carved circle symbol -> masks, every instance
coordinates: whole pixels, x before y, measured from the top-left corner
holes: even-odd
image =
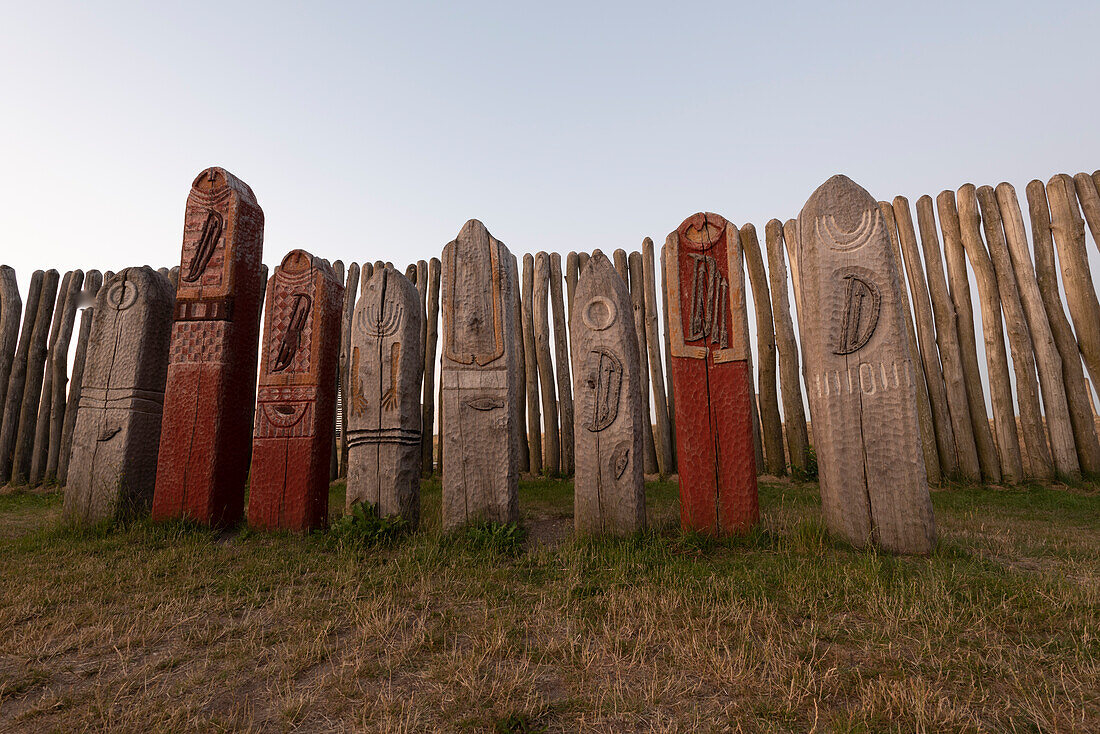
[[[583,322],[590,328],[597,331],[605,330],[615,322],[617,315],[617,309],[611,300],[602,296],[594,296],[584,307],[581,313]]]
[[[126,280],[121,280],[111,286],[107,294],[107,301],[110,306],[116,310],[120,311],[125,310],[134,305],[137,299],[137,289],[134,284]]]

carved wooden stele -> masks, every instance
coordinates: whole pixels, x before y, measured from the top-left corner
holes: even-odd
[[[351,329],[350,394],[347,399],[349,453],[346,500],[348,511],[357,500],[374,505],[381,516],[401,516],[415,528],[419,520],[419,481],[422,465],[422,419],[420,395],[425,363],[421,339],[423,320],[417,288],[404,276],[392,268],[382,268],[375,271],[365,285],[355,308]]]
[[[155,521],[186,516],[205,524],[224,526],[235,524],[243,513],[245,479],[249,468],[256,379],[257,342],[264,287],[261,265],[264,216],[250,187],[222,168],[209,168],[195,179],[187,201],[179,281],[172,331],[159,460],[152,514]]]
[[[86,523],[137,515],[149,510],[155,484],[174,295],[168,278],[147,267],[132,267],[117,273],[98,293],[94,309],[71,448],[69,480],[65,489],[64,516],[69,522]]]
[[[325,526],[327,519],[331,440],[335,411],[344,286],[328,263],[302,250],[293,250],[285,256],[268,283],[265,311],[264,343],[262,348],[249,486],[248,523],[254,528],[304,531]]]
[[[441,379],[443,444],[442,511],[444,528],[453,528],[471,521],[511,522],[518,521],[518,428],[514,403],[518,399],[516,371],[521,368],[517,358],[514,333],[513,289],[518,281],[508,249],[488,232],[480,221],[469,220],[455,239],[444,248],[442,270],[443,346]]]
[[[804,206],[798,220],[797,270],[801,281],[799,309],[805,377],[818,459],[823,510],[828,528],[858,547],[873,543],[894,552],[927,553],[933,548],[935,530],[918,425],[915,359],[910,352],[900,299],[904,297],[881,211],[873,197],[847,177],[838,174],[817,189]]]
[[[575,306],[571,314],[572,366],[576,397],[574,513],[575,530],[579,534],[626,534],[645,528],[643,441],[644,416],[640,357],[630,294],[610,261],[598,249],[581,272],[575,294]]]
[[[747,531],[760,521],[753,440],[751,402],[753,394],[747,335],[747,319],[741,247],[737,228],[715,213],[698,213],[685,220],[667,239],[662,252],[667,277],[664,285],[667,295],[680,491],[681,521],[683,528],[718,535]]]

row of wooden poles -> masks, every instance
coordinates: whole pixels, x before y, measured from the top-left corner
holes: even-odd
[[[904,302],[912,352],[919,361],[918,404],[928,479],[1000,482],[1100,474],[1095,407],[1086,370],[1094,385],[1100,374],[1100,311],[1088,261],[1084,222],[1100,243],[1100,172],[1032,181],[1026,188],[1031,242],[1013,186],[965,186],[917,199],[916,218],[905,196],[880,204],[909,297]],[[22,304],[14,270],[0,267],[0,484],[65,484],[95,295],[106,278],[97,271],[35,271]],[[777,476],[806,470],[811,436],[804,409],[794,310],[788,299],[787,264],[795,262],[797,237],[795,220],[767,222],[763,249],[752,223],[739,228],[756,322],[754,447],[758,472]],[[521,471],[558,477],[573,474],[574,406],[570,367],[568,318],[579,273],[590,254],[569,252],[563,264],[559,253],[524,254],[521,293],[512,305],[521,328],[515,336],[525,369]],[[654,420],[643,433],[645,473],[667,475],[676,473],[676,425],[664,288],[658,301],[654,244],[646,237],[639,252],[613,251],[614,265],[631,293],[647,410]],[[417,286],[425,314],[422,466],[425,476],[443,468],[434,439],[441,261],[434,258],[409,265],[404,274]],[[340,396],[349,380],[351,318],[360,287],[383,262],[348,265],[336,260],[333,267],[346,286],[340,364]],[[332,477],[347,475],[346,415],[340,410],[333,436]],[[977,284],[988,384],[982,382],[967,262]],[[74,329],[78,338],[70,376],[69,353]],[[798,268],[792,268],[792,287],[798,304]],[[160,269],[176,285],[179,268]],[[987,392],[993,419],[986,413]]]

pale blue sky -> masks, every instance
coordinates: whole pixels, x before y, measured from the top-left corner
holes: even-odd
[[[8,3],[0,16],[2,199],[3,258],[22,274],[33,267],[118,269],[130,264],[172,265],[178,258],[184,202],[192,176],[207,165],[221,164],[251,184],[267,216],[265,262],[299,245],[330,259],[407,261],[435,255],[469,217],[479,218],[514,251],[634,248],[648,234],[659,243],[685,216],[702,209],[718,211],[737,223],[795,216],[813,189],[832,174],[843,171],[881,198],[1008,180],[1021,191],[1030,178],[1099,168],[1100,5],[1093,3],[828,3],[764,4],[678,3],[247,4],[189,3]]]

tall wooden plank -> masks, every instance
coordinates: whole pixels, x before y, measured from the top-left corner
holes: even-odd
[[[642,407],[644,419],[640,426],[643,436],[643,466],[646,474],[655,474],[658,470],[654,433],[651,420],[649,374],[647,366],[648,355],[647,336],[645,321],[644,284],[644,270],[640,252],[635,251],[628,254],[629,289],[636,335],[638,343],[639,377],[642,389]]]
[[[2,421],[2,412],[5,404],[9,380],[17,351],[22,305],[15,269],[3,264],[0,268],[0,421]]]
[[[787,447],[788,459],[793,471],[805,472],[809,445],[802,393],[799,362],[800,358],[790,311],[783,240],[784,236],[783,225],[778,219],[771,219],[765,227],[765,241],[768,257],[768,269],[776,345],[778,351],[780,386],[783,408],[783,424]]]
[[[0,486],[7,484],[11,478],[19,417],[21,410],[27,375],[30,347],[43,289],[47,281],[45,272],[40,270],[33,273],[29,284],[20,333],[7,383],[7,388],[0,425]]]
[[[426,319],[424,350],[422,407],[422,420],[421,472],[423,476],[430,476],[434,470],[434,437],[435,399],[435,373],[438,360],[438,333],[441,261],[434,257],[429,260],[427,270]]]
[[[95,309],[94,305],[103,282],[103,275],[97,270],[90,270],[85,277],[82,299],[82,310],[73,365],[73,376],[69,386],[57,466],[57,483],[62,486],[66,486],[71,454],[72,440],[75,427],[87,358],[88,343]],[[169,283],[172,287],[172,297],[174,302],[175,287],[169,278]],[[159,440],[159,426],[157,435]]]
[[[574,420],[574,405],[570,366],[568,331],[562,287],[563,277],[561,259],[559,253],[550,253],[550,268],[549,279],[553,326],[560,434],[561,472],[563,476],[573,476],[575,467]]]
[[[519,277],[519,267],[516,255],[510,254],[511,263],[510,276],[513,277],[511,306],[513,311],[513,318],[516,325],[513,334],[516,352],[516,361],[521,367],[515,374],[515,386],[517,398],[513,406],[519,441],[519,469],[522,474],[532,472],[531,457],[527,429],[526,414],[528,402],[527,385],[525,333]]]
[[[49,363],[52,379],[50,387],[52,394],[46,394],[44,389],[43,401],[50,400],[50,413],[44,458],[41,453],[36,456],[36,462],[42,461],[41,473],[31,470],[44,483],[50,485],[57,484],[58,468],[67,405],[68,365],[71,340],[75,324],[76,313],[83,299],[82,290],[85,278],[83,273],[77,269],[74,273],[66,300],[60,331],[49,359]],[[165,268],[164,279],[169,278]]]
[[[16,428],[10,483],[16,486],[29,482],[38,414],[42,391],[52,319],[55,312],[55,300],[59,296],[59,275],[56,270],[49,270],[46,275],[31,336],[23,395]],[[62,297],[65,289],[60,290]],[[67,280],[72,278],[67,273]]]
[[[524,368],[525,372],[525,390],[527,409],[527,437],[528,441],[531,473],[538,476],[543,473],[543,449],[541,421],[539,409],[539,385],[534,326],[533,294],[534,286],[534,256],[527,252],[523,257],[521,302]]]
[[[654,246],[651,238],[647,237],[643,240],[642,249],[646,341],[649,373],[654,401],[652,410],[656,420],[655,440],[657,455],[658,470],[664,478],[674,472],[673,451],[673,440],[669,420],[668,403],[658,324],[658,310],[656,296]]]

